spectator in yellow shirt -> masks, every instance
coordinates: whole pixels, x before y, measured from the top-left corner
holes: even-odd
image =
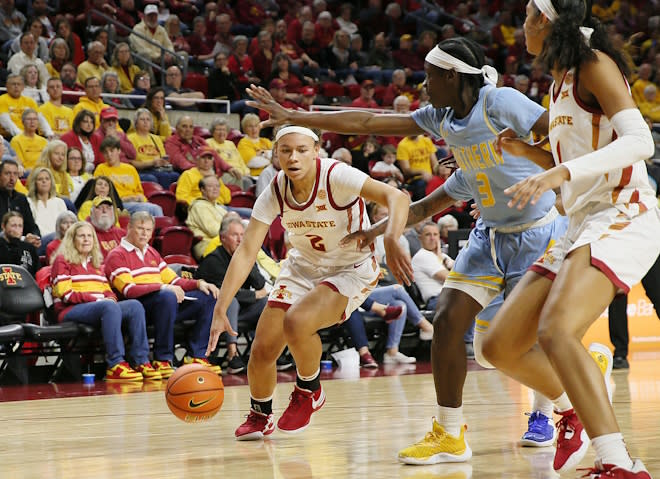
[[[113,136],[106,136],[100,146],[100,151],[104,158],[105,162],[97,166],[94,172],[95,177],[102,176],[106,176],[111,179],[124,206],[131,214],[136,211],[147,211],[153,216],[163,216],[163,212],[160,206],[148,202],[145,196],[138,173],[134,166],[120,161],[120,143],[119,139]]]
[[[169,161],[162,141],[159,135],[151,133],[152,123],[152,116],[150,111],[144,108],[141,108],[136,111],[134,123],[135,127],[135,131],[128,134],[128,138],[135,148],[137,155],[135,159],[132,163],[138,171],[142,181],[146,181],[157,182],[167,189],[174,182],[179,178],[179,173],[172,170],[172,166]]]
[[[235,145],[232,141],[227,140],[228,132],[228,126],[226,120],[222,119],[217,119],[211,125],[210,130],[212,138],[207,139],[207,144],[217,152],[234,170],[223,174],[222,179],[225,184],[232,184],[240,187],[244,190],[248,190],[255,182],[250,178],[250,170],[242,159],[241,155]]]
[[[196,199],[202,197],[202,193],[199,186],[200,181],[207,176],[215,176],[214,162],[214,158],[212,150],[209,146],[203,146],[200,151],[196,159],[196,166],[185,171],[181,175],[177,183],[176,194],[177,201],[183,202],[189,205]],[[214,200],[223,205],[229,204],[231,200],[231,192],[224,183],[220,179],[219,184],[219,190]]]
[[[78,66],[77,81],[80,84],[86,85],[86,80],[91,77],[95,77],[100,81],[103,74],[109,67],[104,58],[106,47],[99,41],[94,41],[89,44],[87,52],[88,56],[87,60],[83,62]]]
[[[47,82],[46,89],[50,100],[39,107],[39,113],[41,113],[50,126],[54,135],[58,138],[72,129],[73,121],[73,112],[71,108],[62,105],[62,98],[63,86],[60,79],[51,77]]]
[[[425,191],[426,185],[431,178],[434,170],[438,164],[435,146],[429,138],[423,135],[416,136],[407,136],[398,143],[396,155],[400,170],[402,171],[408,184],[408,188],[412,193],[412,197],[413,201],[419,200],[425,196]]]
[[[17,74],[10,74],[7,78],[6,85],[7,93],[0,96],[0,124],[3,136],[12,137],[18,135],[22,130],[22,116],[27,107],[37,111],[38,107],[36,103],[33,99],[22,94],[25,86],[22,76]],[[52,138],[53,132],[45,118],[41,115],[38,115],[38,126],[46,138]]]
[[[134,78],[137,73],[140,72],[140,68],[133,63],[129,45],[124,42],[120,42],[115,47],[112,54],[111,63],[111,69],[117,73],[120,85],[121,93],[126,94],[130,93],[133,89]]]
[[[649,118],[654,123],[660,122],[660,104],[657,100],[657,87],[653,84],[649,84],[644,88],[643,95],[643,100],[638,105],[638,107],[643,116]]]
[[[95,117],[95,129],[100,126],[100,112],[109,106],[101,99],[101,80],[93,76],[85,81],[84,86],[86,95],[81,97],[73,110],[73,114],[74,118],[81,110],[87,110],[93,113]]]
[[[38,122],[38,114],[36,110],[32,108],[28,108],[23,111],[22,118],[23,132],[13,137],[10,144],[16,153],[26,172],[27,173],[34,168],[41,152],[49,142],[45,139],[37,134]]]
[[[271,139],[260,137],[260,119],[256,114],[250,113],[245,115],[241,122],[241,127],[245,135],[238,143],[237,148],[244,162],[250,168],[251,176],[258,176],[264,168],[270,164],[270,160],[266,160],[272,149],[272,144]]]

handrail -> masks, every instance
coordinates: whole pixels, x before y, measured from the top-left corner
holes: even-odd
[[[154,63],[149,59],[135,52],[131,52],[131,54],[158,71],[163,72],[165,71],[165,55],[162,53],[167,53],[173,56],[177,59],[177,65],[181,68],[184,79],[187,72],[187,63],[184,56],[174,51],[167,48],[143,35],[135,32],[135,31],[124,24],[96,9],[90,9],[87,14],[87,28],[90,29],[91,25],[91,15],[93,14],[97,15],[105,20],[109,23],[130,33],[127,36],[134,35],[152,45],[157,47],[161,50],[160,65]],[[164,75],[161,75],[161,84],[164,85]]]
[[[230,107],[231,102],[229,100],[217,99],[188,99],[187,101],[193,101],[197,104],[220,104],[225,106],[226,110],[226,114],[231,114]],[[146,95],[126,94],[101,93],[101,97],[121,98],[130,99],[139,99],[146,100]],[[63,96],[76,96],[80,97],[85,96],[85,91],[68,91],[63,91]],[[6,87],[0,87],[0,92],[6,92]],[[173,106],[170,101],[169,107]],[[176,108],[171,108],[172,110],[176,110]],[[181,100],[186,102],[186,99]]]

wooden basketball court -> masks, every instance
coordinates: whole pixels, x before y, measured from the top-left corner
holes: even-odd
[[[429,466],[406,466],[396,463],[397,451],[422,437],[429,428],[435,402],[432,379],[429,374],[412,374],[409,366],[381,372],[392,375],[355,379],[328,379],[337,373],[326,374],[323,382],[328,399],[323,409],[314,415],[311,427],[297,436],[288,436],[276,431],[267,441],[239,442],[234,440],[233,432],[248,411],[248,386],[227,386],[224,406],[216,418],[205,424],[186,424],[175,418],[167,409],[161,384],[140,387],[114,386],[99,396],[96,389],[107,387],[101,383],[85,397],[0,402],[0,479],[50,478],[187,478],[240,479],[263,478],[400,478],[419,479],[442,478],[543,478],[558,477],[551,469],[554,448],[534,449],[517,447],[516,441],[526,427],[524,412],[529,410],[530,396],[525,388],[494,371],[471,371],[468,375],[464,396],[469,442],[475,454],[470,463]],[[615,409],[632,455],[643,457],[648,470],[660,478],[660,369],[657,357],[632,359],[630,371],[615,371],[613,375]],[[274,402],[276,416],[286,407],[292,383],[278,385]],[[591,450],[582,465],[589,467],[594,459]],[[132,389],[140,390],[129,394],[104,394],[111,391],[128,392]],[[6,388],[0,388],[0,399],[7,399]],[[416,369],[428,371],[428,365],[420,364]],[[562,477],[578,477],[577,472]]]

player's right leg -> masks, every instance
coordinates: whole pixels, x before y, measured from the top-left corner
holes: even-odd
[[[416,465],[466,461],[471,458],[472,452],[465,438],[466,427],[463,423],[462,404],[462,395],[467,369],[467,361],[463,336],[471,324],[475,316],[482,308],[481,304],[466,293],[456,289],[445,287],[440,294],[434,322],[434,334],[432,342],[432,367],[438,406],[437,418],[433,418],[431,431],[420,441],[400,451],[398,455],[399,462]]]
[[[250,411],[245,422],[236,429],[235,434],[237,440],[256,440],[272,433],[275,427],[272,411],[272,397],[276,386],[277,378],[276,361],[284,349],[285,345],[283,326],[285,311],[281,308],[266,306],[258,322],[248,364],[248,378],[250,390],[251,404]]]

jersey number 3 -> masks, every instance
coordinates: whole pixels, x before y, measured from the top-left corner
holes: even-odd
[[[486,208],[493,207],[495,204],[495,200],[492,193],[489,180],[486,174],[482,173],[477,173],[475,177],[479,185],[478,191],[480,195],[481,205]]]
[[[326,251],[326,247],[323,243],[323,239],[321,236],[317,235],[307,234],[309,235],[304,235],[310,240],[311,246],[315,250],[324,252]]]

